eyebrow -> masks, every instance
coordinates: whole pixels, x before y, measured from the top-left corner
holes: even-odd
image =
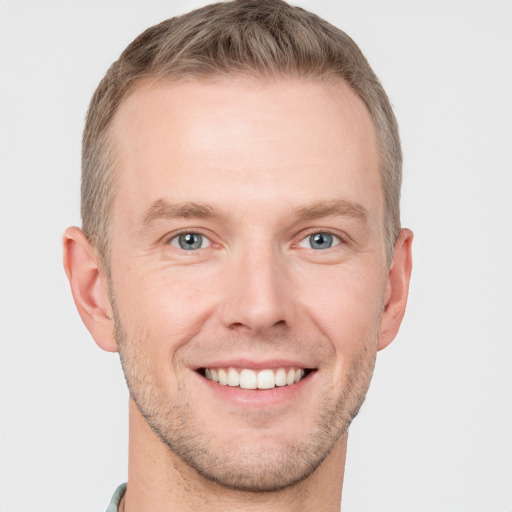
[[[212,218],[217,215],[217,210],[212,206],[206,203],[185,202],[183,203],[171,203],[164,199],[158,199],[149,207],[144,216],[143,225],[147,227],[156,219],[165,219],[169,220],[182,218],[195,219],[201,219]],[[367,224],[368,220],[368,212],[361,204],[354,202],[341,199],[337,200],[317,201],[311,204],[297,208],[293,213],[301,220],[314,220],[326,217],[349,217]]]
[[[210,218],[215,215],[215,209],[210,205],[203,203],[186,202],[182,203],[171,203],[164,199],[158,199],[149,207],[144,216],[143,222],[144,226],[147,226],[157,219],[169,219],[186,218],[199,219]]]
[[[299,217],[304,220],[313,220],[322,218],[335,216],[352,218],[360,221],[364,223],[368,223],[368,211],[361,204],[354,202],[340,199],[336,200],[318,201],[306,206],[300,207],[297,212]]]

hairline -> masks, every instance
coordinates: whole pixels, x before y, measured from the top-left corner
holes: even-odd
[[[325,83],[333,85],[343,82],[362,102],[370,116],[375,133],[375,139],[378,162],[377,167],[383,203],[383,231],[385,255],[387,266],[391,266],[394,247],[398,233],[394,233],[392,241],[388,235],[388,206],[386,200],[386,188],[384,180],[391,171],[385,168],[386,152],[386,144],[382,136],[382,130],[378,127],[377,122],[366,101],[350,83],[343,77],[331,71],[311,73],[306,73],[299,70],[281,70],[236,69],[227,71],[218,70],[184,74],[161,71],[143,74],[133,79],[129,87],[120,98],[115,110],[103,132],[102,141],[98,148],[101,152],[101,159],[106,171],[105,180],[108,184],[109,192],[105,207],[106,218],[102,219],[103,229],[102,235],[91,241],[98,252],[103,269],[109,278],[111,274],[111,247],[110,230],[113,208],[117,193],[117,183],[119,175],[119,158],[118,145],[114,142],[115,137],[116,121],[123,105],[131,96],[144,87],[156,87],[162,85],[175,85],[185,83],[204,83],[213,82],[224,79],[249,79],[270,84],[289,79],[300,79],[310,82]]]

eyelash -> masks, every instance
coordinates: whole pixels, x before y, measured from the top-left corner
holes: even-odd
[[[296,246],[315,251],[315,252],[320,251],[331,249],[345,243],[343,239],[340,235],[334,233],[328,230],[314,230],[316,231],[311,231],[301,238]],[[311,240],[312,236],[320,235],[324,238],[328,237],[332,239],[332,246],[325,248],[304,247],[300,244],[307,243],[308,239]]]
[[[328,230],[315,230],[306,234],[295,244],[293,246],[317,252],[331,249],[340,245],[346,243],[343,237]],[[167,244],[187,252],[194,252],[200,249],[206,249],[211,247],[213,243],[209,237],[199,231],[187,230],[173,235],[172,237],[167,240]],[[333,244],[326,248],[305,247],[301,244],[305,243],[316,235],[321,235],[325,238],[331,238]],[[191,235],[201,237],[201,246],[196,248],[191,248],[187,249],[180,245],[180,237],[187,235]],[[207,241],[207,245],[203,246],[203,241]]]
[[[172,237],[168,239],[167,244],[187,252],[193,252],[200,249],[205,249],[211,247],[212,243],[213,243],[209,237],[202,233],[198,231],[186,230],[173,235]],[[206,241],[208,245],[205,247],[202,246],[195,249],[186,249],[180,246],[180,238],[187,235],[191,235],[201,237],[202,242]]]

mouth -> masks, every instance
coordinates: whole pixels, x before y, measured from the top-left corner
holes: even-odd
[[[268,390],[277,387],[282,387],[291,386],[307,378],[315,370],[310,368],[290,367],[271,368],[255,370],[248,368],[222,367],[214,368],[200,368],[196,371],[205,378],[220,385],[249,390]]]

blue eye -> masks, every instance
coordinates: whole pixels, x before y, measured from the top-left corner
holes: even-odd
[[[310,235],[304,238],[299,244],[300,247],[311,248],[317,250],[323,250],[328,249],[341,243],[338,237],[329,233],[323,232],[317,232]]]
[[[210,246],[210,242],[207,238],[200,234],[191,232],[189,233],[183,233],[172,238],[170,244],[175,247],[178,247],[184,250],[188,251],[192,251],[204,248]]]

